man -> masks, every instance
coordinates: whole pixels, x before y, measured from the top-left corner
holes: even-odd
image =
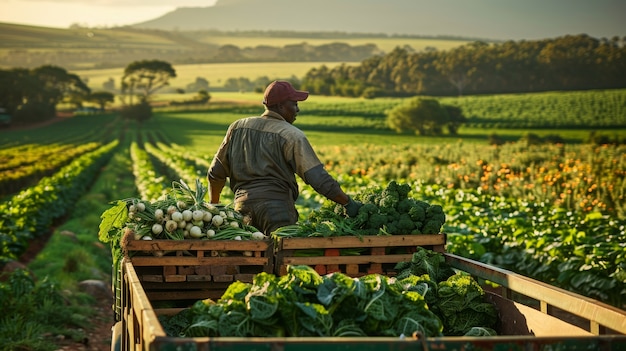
[[[309,92],[296,90],[288,81],[273,81],[265,90],[263,103],[266,109],[261,116],[244,118],[233,122],[229,127],[222,143],[216,153],[208,172],[210,203],[219,203],[221,193],[228,177],[234,196],[235,209],[241,213],[250,216],[252,225],[267,235],[280,227],[295,224],[298,220],[298,213],[294,205],[299,193],[295,176],[296,174],[319,193],[329,199],[343,205],[348,216],[356,216],[361,205],[345,193],[337,182],[324,168],[303,132],[293,125],[299,111],[298,102],[308,99]]]

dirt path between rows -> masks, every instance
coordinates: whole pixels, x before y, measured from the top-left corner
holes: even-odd
[[[85,339],[78,341],[68,339],[58,341],[59,351],[111,351],[111,345],[112,327],[115,322],[114,314],[112,308],[113,299],[112,294],[110,299],[101,298],[96,300],[96,305],[92,306],[94,312],[88,324],[83,326],[86,335]],[[44,248],[54,231],[54,228],[51,232],[30,242],[26,251],[20,257],[18,262],[22,265],[27,266]]]

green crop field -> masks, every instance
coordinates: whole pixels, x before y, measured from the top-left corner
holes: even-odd
[[[195,81],[198,77],[206,79],[209,83],[209,89],[222,87],[227,79],[232,78],[246,78],[252,81],[262,77],[267,77],[270,79],[288,79],[294,77],[300,79],[311,69],[325,65],[330,68],[340,64],[339,62],[284,62],[278,63],[269,62],[265,63],[223,63],[201,64],[172,65],[176,71],[177,77],[170,81],[169,90],[180,88],[184,89],[187,85]],[[105,82],[112,78],[118,87],[125,68],[120,68],[75,70],[71,72],[82,78],[92,90],[100,90]],[[355,63],[345,63],[348,64],[357,64]]]
[[[626,141],[626,127],[544,128],[520,128],[518,124],[528,118],[516,112],[497,124],[461,127],[458,135],[433,137],[395,133],[384,127],[386,111],[404,99],[359,99],[313,96],[300,104],[301,112],[295,123],[309,138],[323,164],[349,194],[357,196],[371,188],[384,186],[393,181],[410,185],[411,197],[441,206],[447,218],[442,228],[447,238],[446,251],[510,270],[621,308],[626,307],[626,249],[626,148],[625,144],[600,144],[588,142],[590,131],[596,131]],[[198,180],[206,186],[206,172],[229,124],[236,119],[261,114],[260,93],[216,93],[210,103],[200,109],[184,110],[180,107],[156,108],[153,118],[141,124],[122,119],[115,113],[76,116],[39,128],[19,130],[0,130],[0,264],[21,255],[32,240],[43,236],[52,228],[75,230],[80,241],[67,240],[61,233],[53,243],[64,243],[61,254],[39,258],[34,266],[47,273],[57,267],[65,289],[72,277],[89,275],[82,263],[95,256],[116,257],[115,246],[93,244],[103,240],[98,231],[102,212],[119,199],[140,199],[144,202],[153,202],[171,190],[173,181],[183,180],[190,185]],[[459,105],[477,115],[490,111],[519,111],[519,100],[544,105],[537,108],[548,123],[558,116],[567,126],[577,119],[578,105],[566,102],[584,101],[591,112],[613,116],[607,120],[624,120],[621,104],[606,102],[622,99],[624,89],[607,92],[551,93],[511,96],[489,96],[458,99]],[[296,203],[302,223],[326,202],[310,187],[299,179],[300,195]],[[558,134],[566,143],[532,143],[523,136],[530,132],[541,136]],[[491,133],[500,134],[507,142],[501,145],[491,145],[488,141]],[[226,188],[221,199],[225,205],[233,202],[233,192]],[[111,260],[100,265],[110,273]],[[72,223],[63,223],[71,215]],[[162,95],[164,101],[174,96]]]

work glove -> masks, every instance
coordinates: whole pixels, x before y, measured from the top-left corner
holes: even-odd
[[[350,196],[349,199],[348,203],[344,206],[346,215],[349,217],[353,217],[357,216],[359,210],[362,205],[362,203],[358,201],[353,200]]]

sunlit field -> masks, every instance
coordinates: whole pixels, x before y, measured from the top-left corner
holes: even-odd
[[[231,78],[246,78],[252,81],[265,76],[271,80],[276,79],[290,79],[294,77],[301,79],[310,69],[319,67],[325,65],[330,68],[343,64],[338,62],[293,62],[271,63],[267,63],[226,63],[204,64],[172,65],[176,72],[177,77],[171,80],[169,87],[174,89],[179,88],[183,89],[189,84],[195,81],[198,77],[203,78],[209,81],[209,89],[223,87],[225,81]],[[104,83],[112,78],[115,82],[117,88],[124,73],[124,68],[115,68],[113,69],[100,69],[78,70],[72,72],[82,78],[92,90],[102,89]],[[358,63],[345,63],[349,65]]]

